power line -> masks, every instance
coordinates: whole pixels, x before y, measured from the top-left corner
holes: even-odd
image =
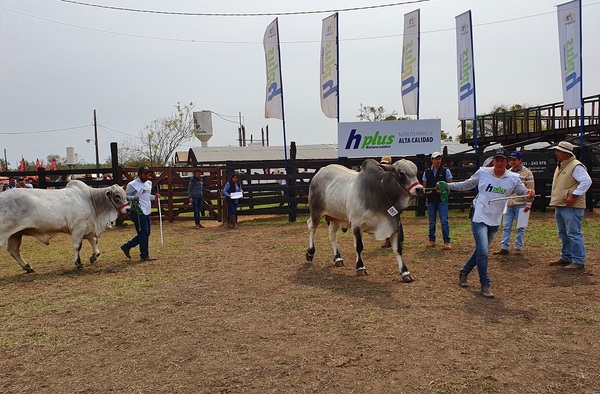
[[[64,131],[72,130],[90,127],[94,125],[90,124],[89,125],[79,126],[67,128],[55,129],[44,130],[30,131],[7,132],[0,132],[0,135],[14,135],[31,134],[35,134],[48,133]]]
[[[138,38],[167,41],[212,44],[262,44],[262,41],[221,41],[213,40],[185,39],[151,36],[111,31],[72,24],[58,21],[33,15],[9,9],[1,6],[0,9],[36,19],[71,27],[103,33]],[[490,25],[509,22],[553,14],[554,15],[555,11],[543,13],[512,18],[496,21],[473,24],[473,27]],[[340,43],[341,42],[368,40],[389,38],[402,37],[402,33],[396,34],[377,36],[349,38],[339,38]],[[281,41],[282,44],[296,44],[319,43],[321,40],[306,40],[302,41]],[[421,31],[421,35],[431,33],[435,33],[447,31],[454,31],[456,27],[447,28],[424,31]],[[583,6],[584,7],[600,4],[600,0]],[[78,3],[70,0],[61,0],[59,1]],[[397,3],[394,5],[399,5],[402,3]],[[91,4],[88,6],[97,6]],[[86,5],[88,3],[80,3]],[[420,0],[423,1],[430,1],[428,0]]]
[[[140,136],[130,134],[125,132],[114,129],[103,125],[99,123],[98,122],[98,126],[111,131],[121,134],[131,137],[137,138]]]
[[[239,125],[239,120],[235,120],[235,121],[227,119],[225,118],[228,117],[234,117],[239,119],[239,115],[222,115],[212,111],[210,112],[223,120],[227,122],[234,123]]]
[[[65,3],[69,3],[79,5],[97,8],[131,12],[167,15],[190,16],[206,16],[210,17],[214,16],[221,17],[245,17],[268,16],[278,16],[301,15],[329,13],[355,11],[373,9],[392,7],[397,6],[411,4],[426,2],[431,0],[413,0],[379,5],[356,7],[341,9],[323,10],[301,11],[288,12],[252,13],[204,13],[184,12],[162,11],[128,8],[93,4],[70,0],[58,0]]]

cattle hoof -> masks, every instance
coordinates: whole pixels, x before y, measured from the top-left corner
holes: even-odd
[[[339,258],[335,259],[334,263],[336,267],[343,267],[344,265],[343,260],[342,258]]]
[[[402,275],[402,279],[404,283],[410,283],[414,281],[414,279],[410,273],[407,273]]]
[[[31,273],[35,272],[33,268],[28,264],[23,268],[27,273]]]
[[[90,264],[94,264],[97,260],[97,257],[95,256],[91,256],[89,262],[90,260]]]
[[[361,269],[357,269],[357,276],[367,276],[368,274],[365,268],[359,268]]]
[[[308,262],[312,262],[314,255],[315,254],[312,254],[306,253],[306,261]]]

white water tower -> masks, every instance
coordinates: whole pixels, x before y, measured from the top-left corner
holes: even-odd
[[[209,110],[203,110],[201,111],[193,112],[194,126],[196,130],[195,135],[201,142],[202,147],[208,147],[208,140],[213,136],[212,119],[212,112]]]
[[[70,169],[75,167],[75,148],[73,147],[66,147],[66,152],[67,156],[66,159],[66,163]]]

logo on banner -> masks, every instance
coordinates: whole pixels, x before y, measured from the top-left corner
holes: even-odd
[[[411,17],[408,21],[408,28],[415,27],[416,23],[416,17],[412,16],[414,17]]]
[[[460,59],[461,69],[459,89],[460,97],[460,102],[466,99],[474,93],[472,85],[470,79],[470,73],[472,66],[470,62],[470,58],[468,50],[464,50],[460,55]]]
[[[574,23],[576,18],[576,14],[571,12],[567,14],[566,14],[563,19],[566,25],[568,25]]]
[[[323,74],[321,77],[323,92],[323,98],[326,98],[332,94],[338,92],[338,86],[333,84],[335,83],[332,78],[334,70],[335,64],[335,55],[333,52],[333,46],[331,42],[327,42],[322,49],[321,58]]]
[[[275,49],[270,49],[267,54],[268,81],[268,95],[267,100],[270,101],[275,97],[282,93],[281,87],[278,87],[277,80],[277,73],[279,69],[279,66],[275,58]]]
[[[394,140],[394,135],[380,135],[378,130],[372,135],[366,135],[364,136],[358,133],[356,129],[352,129],[349,136],[344,149],[361,149],[384,148],[389,148],[393,144]]]
[[[568,91],[577,86],[581,80],[581,76],[578,76],[576,70],[576,63],[578,56],[574,43],[574,39],[569,39],[565,44],[564,48],[565,66],[566,64],[565,75],[565,86],[567,91]]]
[[[404,61],[401,79],[402,95],[405,95],[417,88],[419,84],[415,80],[413,69],[413,65],[417,59],[413,53],[413,41],[410,41],[403,49],[403,55]]]

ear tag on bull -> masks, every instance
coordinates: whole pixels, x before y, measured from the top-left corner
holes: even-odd
[[[387,211],[390,216],[393,217],[397,215],[398,215],[399,212],[397,210],[394,206],[391,206]]]

